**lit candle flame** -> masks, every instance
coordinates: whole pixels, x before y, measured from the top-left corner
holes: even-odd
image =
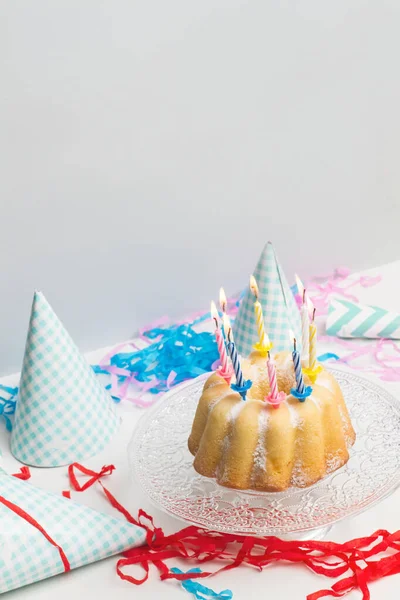
[[[211,317],[214,319],[216,327],[218,328],[218,317],[219,317],[217,309],[214,301],[211,302],[211,307],[210,311],[211,313]]]
[[[231,340],[232,335],[231,332],[231,325],[230,320],[227,314],[225,312],[223,315],[223,324],[224,330],[226,337],[230,342]]]
[[[313,303],[309,297],[307,296],[306,300],[307,304],[308,311],[310,316],[311,316],[312,321],[314,321],[315,315],[316,310]]]
[[[298,293],[303,300],[303,303],[305,300],[305,289],[303,284],[301,280],[297,274],[295,274],[295,279],[298,291]]]
[[[219,301],[222,312],[224,313],[226,312],[227,304],[227,300],[225,292],[222,286],[220,289],[219,297]]]
[[[252,292],[258,301],[259,294],[259,291],[257,283],[255,277],[252,275],[251,274],[250,281],[250,288]]]

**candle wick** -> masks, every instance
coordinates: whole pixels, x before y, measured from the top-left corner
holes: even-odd
[[[296,338],[293,339],[294,345],[294,351],[296,351]]]
[[[316,312],[316,308],[314,306],[312,317],[312,321],[314,322]]]
[[[306,294],[306,290],[304,287],[303,292],[303,297],[302,301],[304,305],[305,303],[306,299],[305,301]]]
[[[229,343],[231,343],[231,329],[229,328],[227,336],[228,338]]]
[[[268,360],[272,359],[271,358],[270,355],[270,351],[268,351]]]
[[[218,322],[216,317],[213,317],[215,324],[216,329],[218,329]]]

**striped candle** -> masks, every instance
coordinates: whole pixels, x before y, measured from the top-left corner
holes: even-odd
[[[306,302],[306,291],[300,278],[296,274],[295,276],[298,292],[302,299],[302,304],[300,308],[300,312],[302,328],[302,355],[303,361],[307,361],[309,353],[309,329],[310,325],[309,316],[309,311],[308,306]]]
[[[273,399],[277,399],[278,395],[278,388],[277,383],[276,370],[274,362],[270,355],[269,351],[268,354],[268,359],[267,364],[268,374],[270,386],[270,397]]]
[[[250,288],[256,299],[254,303],[254,308],[255,312],[257,329],[258,331],[259,343],[261,347],[267,347],[269,341],[266,335],[265,331],[263,313],[261,304],[259,301],[259,292],[257,283],[255,277],[252,275],[250,278]]]
[[[228,357],[226,350],[226,347],[224,337],[220,329],[216,329],[215,333],[219,355],[220,355],[221,369],[224,372],[228,372],[229,368]]]
[[[244,379],[235,343],[230,341],[228,344],[228,348],[231,357],[232,363],[236,378],[236,383],[238,387],[243,387],[245,382]],[[230,335],[228,331],[228,340]]]
[[[315,323],[313,319],[309,327],[310,350],[309,357],[309,368],[313,370],[316,368],[317,357],[316,354],[316,346],[317,328]]]
[[[294,345],[294,349],[292,354],[295,374],[297,392],[303,394],[305,390],[305,387],[303,378],[301,361],[300,354],[296,348],[296,338],[293,339]]]
[[[220,308],[222,312],[222,316],[226,314],[227,306],[227,300],[225,292],[223,287],[220,287],[219,296],[219,300]],[[226,334],[225,329],[223,326],[221,329],[224,342],[226,347]]]
[[[229,371],[228,359],[224,337],[220,328],[218,324],[218,312],[215,303],[211,301],[211,315],[214,320],[216,328],[215,330],[215,334],[221,365],[221,369],[223,373],[228,373]]]

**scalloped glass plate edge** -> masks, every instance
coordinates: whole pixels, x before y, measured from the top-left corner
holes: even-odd
[[[191,392],[201,390],[202,383],[210,374],[204,374],[196,379],[184,383],[166,394],[139,419],[128,447],[130,471],[134,478],[138,482],[153,506],[182,521],[213,530],[238,534],[271,535],[309,539],[322,538],[333,524],[367,510],[393,493],[400,485],[400,458],[392,468],[385,482],[357,504],[344,508],[340,514],[331,515],[308,524],[299,522],[280,526],[257,525],[257,519],[247,525],[243,524],[236,528],[234,524],[235,519],[229,517],[229,506],[233,515],[236,511],[235,502],[227,502],[228,510],[224,522],[214,516],[212,510],[202,517],[186,508],[189,503],[182,509],[179,501],[177,506],[173,499],[169,498],[155,488],[148,469],[151,459],[146,455],[147,464],[143,462],[142,451],[143,441],[150,426],[158,415],[172,406],[171,421],[177,428],[185,446],[172,446],[172,451],[187,453],[192,462],[186,443],[198,397],[193,404],[189,420],[180,410],[178,422],[174,421],[174,401],[185,399]],[[399,446],[400,432],[400,403],[394,396],[378,385],[351,372],[335,368],[329,370],[340,380],[350,413],[357,388],[362,388],[361,416],[352,418],[358,436],[358,426],[368,412],[368,403],[365,398],[366,394],[375,396],[374,401],[392,409],[396,416],[396,441]],[[320,489],[324,490],[329,482],[346,470],[347,465],[309,488],[302,490],[293,488],[287,492],[271,494],[261,492],[232,490],[218,485],[215,481],[198,475],[193,469],[189,477],[193,480],[193,487],[200,485],[206,489],[212,481],[217,499],[224,503],[223,497],[231,494],[239,500],[244,498],[244,507],[241,512],[246,512],[246,499],[272,499],[263,510],[267,510],[272,503],[280,498],[286,499],[292,495],[307,495]],[[209,502],[211,510],[213,495],[203,491],[198,500],[194,497],[194,503]],[[372,458],[372,449],[361,452],[363,460]],[[374,416],[373,411],[369,417],[377,427],[380,423],[375,420],[380,413]],[[161,452],[161,463],[166,460],[165,468],[169,469],[168,458]],[[386,446],[393,448],[393,439],[389,436]],[[368,475],[360,470],[360,474],[355,471],[356,477],[364,475],[368,480]],[[383,422],[383,429],[387,439],[388,433]],[[184,485],[191,485],[183,476]],[[152,442],[147,448],[150,452]],[[372,471],[369,479],[373,478]],[[315,494],[318,502],[318,493]]]

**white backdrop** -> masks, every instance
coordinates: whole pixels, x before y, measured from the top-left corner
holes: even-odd
[[[400,72],[398,68],[400,15],[399,0],[213,0],[57,0],[18,1],[0,4],[0,195],[1,199],[0,262],[1,267],[0,374],[20,368],[33,288],[41,288],[79,345],[85,350],[127,338],[137,327],[162,314],[176,315],[207,306],[222,283],[230,293],[244,286],[265,240],[272,240],[290,279],[295,269],[304,275],[344,264],[357,268],[376,265],[400,256],[399,226],[400,154]]]

